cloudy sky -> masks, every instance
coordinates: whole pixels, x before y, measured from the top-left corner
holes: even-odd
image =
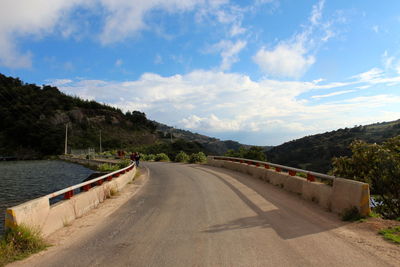
[[[145,112],[149,118],[176,127],[224,139],[232,139],[246,144],[275,145],[303,136],[356,125],[400,119],[400,0],[377,1],[369,0],[244,0],[240,1],[216,0],[0,0],[0,72],[30,83],[55,85],[65,93],[106,103],[126,110],[139,110]]]

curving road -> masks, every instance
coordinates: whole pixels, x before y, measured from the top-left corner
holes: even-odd
[[[294,194],[289,194],[278,188],[240,173],[206,166],[163,163],[144,163],[150,171],[150,178],[141,191],[100,224],[94,233],[55,255],[41,256],[37,266],[365,266],[390,266],[390,262],[385,262],[369,252],[342,238],[335,230],[345,225],[335,215],[322,210],[314,204],[304,201]]]

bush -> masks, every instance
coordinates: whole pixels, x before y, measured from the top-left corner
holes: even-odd
[[[169,156],[164,153],[160,153],[155,155],[155,159],[153,160],[158,161],[170,161]]]
[[[124,168],[130,165],[131,164],[131,160],[127,159],[123,159],[125,160],[121,160],[117,165],[119,170],[120,169]]]
[[[352,157],[342,157],[333,159],[333,168],[332,173],[336,176],[347,178],[367,183],[370,185],[371,193],[374,195],[375,201],[380,204],[374,208],[376,212],[380,213],[384,218],[393,219],[400,217],[400,135],[388,140],[382,144],[369,144],[363,141],[354,141],[350,146],[352,153]]]
[[[194,153],[190,155],[190,160],[189,158],[190,163],[205,163],[207,161],[207,157],[206,156],[203,152],[198,152],[200,153]]]
[[[143,161],[154,161],[155,159],[155,155],[153,154],[141,154],[141,157]]]
[[[103,163],[105,164],[102,164],[97,167],[98,171],[103,172],[110,172],[115,171],[119,169],[120,169],[118,165],[111,164],[107,163]]]
[[[266,158],[264,150],[262,147],[253,146],[248,149],[244,148],[246,147],[241,147],[236,151],[231,149],[226,152],[224,156],[241,158],[257,160],[262,161],[266,161]]]
[[[44,249],[48,246],[44,241],[40,235],[39,231],[35,231],[25,226],[21,225],[7,230],[5,234],[0,241],[0,266],[2,266],[13,261],[18,260],[25,258],[31,254],[38,252]]]
[[[181,151],[176,155],[175,160],[175,162],[189,162],[190,158],[189,157],[185,152]]]
[[[346,209],[342,214],[342,220],[345,221],[355,221],[359,220],[363,218],[360,213],[357,207],[351,207],[353,208]]]

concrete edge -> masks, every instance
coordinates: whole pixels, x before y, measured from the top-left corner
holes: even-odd
[[[42,197],[28,201],[19,205],[9,208],[7,208],[5,216],[5,227],[8,228],[23,224],[41,232],[42,236],[46,237],[55,231],[69,224],[76,219],[81,217],[86,214],[105,200],[110,192],[111,188],[115,188],[120,191],[130,182],[134,179],[137,170],[136,167],[131,171],[126,173],[110,181],[106,181],[100,185],[93,188],[88,191],[78,194],[67,200],[64,200],[50,206],[49,199],[46,197]],[[146,170],[147,176],[149,176],[149,169]]]
[[[279,172],[273,170],[237,162],[222,160],[214,160],[210,155],[207,159],[207,164],[211,166],[229,169],[247,174],[265,181],[272,184],[280,187],[285,190],[296,194],[300,196],[304,199],[315,203],[328,211],[342,214],[355,206],[363,217],[370,213],[370,207],[369,203],[370,195],[368,184],[352,180],[340,178],[335,178],[332,186],[317,182],[311,182],[303,178],[296,176],[292,176],[287,173]]]

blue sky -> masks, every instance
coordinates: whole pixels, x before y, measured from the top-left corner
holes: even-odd
[[[0,0],[0,72],[30,83],[55,85],[65,93],[102,102],[127,110],[139,110],[145,112],[149,118],[176,127],[223,139],[232,139],[246,144],[275,145],[303,136],[356,125],[400,119],[400,0],[390,0],[380,3],[370,0],[319,0],[255,0],[251,1],[205,0],[52,0]]]

